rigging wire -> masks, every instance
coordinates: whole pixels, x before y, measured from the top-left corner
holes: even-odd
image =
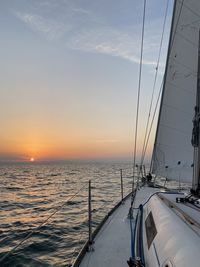
[[[164,85],[164,82],[166,78],[166,71],[165,69],[165,73],[161,84],[159,93],[156,104],[154,111],[153,118],[152,116],[151,126],[150,126],[148,135],[144,151],[144,154],[142,164],[143,164],[146,152],[146,150],[148,146],[149,139],[152,129],[153,124],[155,117],[156,112],[158,105],[159,100],[161,93],[161,91]],[[180,20],[180,18],[182,11],[184,3],[184,0],[182,0],[181,4],[180,9],[177,20],[175,27],[174,34],[172,35],[172,39],[171,44],[169,48],[168,58],[170,57],[173,45],[174,45],[175,36],[177,32],[178,24]],[[155,152],[156,138],[155,139],[154,147],[153,152],[150,167],[150,172],[151,170],[151,169],[153,161],[153,157]],[[159,124],[159,120],[158,118],[158,122]],[[160,118],[160,115],[159,116]]]
[[[55,208],[54,212],[49,215],[40,225],[35,228],[22,240],[14,247],[9,251],[1,258],[0,259],[0,263],[1,263],[10,255],[19,247],[28,239],[37,231],[49,221],[56,213],[60,210],[71,200],[81,192],[87,185],[85,185],[81,187],[75,194],[71,196],[64,202],[56,208]]]
[[[169,47],[168,58],[169,58],[171,54],[172,48],[174,44],[175,36],[177,31],[178,25],[182,11],[184,2],[184,0],[182,0],[181,6],[180,9],[177,20],[175,27],[174,34],[172,36],[171,47],[169,43]],[[150,171],[152,171],[153,158],[155,153],[155,149],[157,136],[157,132],[156,134],[156,138],[155,139],[153,151],[150,165]],[[166,79],[166,69],[165,72],[162,82],[162,86],[164,91],[164,84],[164,83]],[[158,121],[157,125],[159,123],[161,111],[161,104],[160,106],[160,109]],[[165,92],[163,91],[162,96],[161,103],[163,98],[164,93]],[[174,7],[175,9],[175,5],[178,3],[176,2],[175,1]],[[148,146],[148,143],[147,144]]]
[[[158,106],[159,101],[161,94],[163,86],[163,82],[162,80],[162,84],[161,84],[159,92],[156,103],[154,110],[154,111],[151,122],[147,138],[144,150],[144,154],[141,162],[141,165],[143,165],[144,160],[147,148],[149,141],[150,135],[152,130],[153,124],[155,117]]]
[[[169,0],[167,2],[167,3],[165,11],[164,19],[163,24],[161,38],[159,49],[158,57],[156,66],[156,70],[154,80],[152,94],[150,104],[148,116],[145,132],[145,134],[143,146],[141,160],[141,166],[144,160],[145,152],[144,154],[147,138],[147,137],[149,126],[150,119],[152,107],[154,96],[155,90],[157,79],[158,72],[160,61],[161,52],[162,48],[164,35],[166,23],[167,15],[168,14]]]
[[[142,68],[143,56],[143,52],[144,34],[145,19],[146,11],[146,0],[144,0],[143,14],[142,31],[141,45],[140,60],[139,78],[138,83],[138,87],[137,104],[136,116],[135,129],[135,133],[134,150],[134,154],[133,171],[133,175],[132,190],[133,192],[134,186],[135,168],[136,163],[136,159],[137,141],[138,123],[139,112],[140,96],[141,86]]]
[[[156,103],[154,110],[153,116],[151,122],[148,134],[147,136],[145,132],[146,138],[146,144],[145,144],[145,140],[144,143],[145,145],[143,147],[142,156],[141,161],[142,159],[142,163],[143,163],[146,152],[147,147],[148,145],[149,139],[151,132],[153,124],[157,109],[159,101],[163,87],[166,77],[166,70],[163,78],[162,81]],[[171,49],[173,45],[177,29],[181,14],[184,1],[184,0],[182,2],[182,3],[175,28],[174,35],[172,36],[172,40],[171,44],[168,44],[172,46],[170,47],[169,45],[168,59],[171,53]],[[150,199],[154,194],[142,205],[144,206]],[[134,170],[135,168],[135,153],[134,154]],[[136,130],[135,140],[136,141],[137,137],[137,132]],[[135,143],[135,150],[134,152],[136,152],[136,142]],[[162,43],[163,36],[163,32],[162,35],[161,41]],[[140,88],[139,86],[138,92],[140,92]],[[164,24],[163,28],[165,28],[165,21]],[[136,116],[136,121],[138,121],[138,117],[137,118]],[[168,5],[167,3],[167,7],[166,11],[168,9]],[[154,81],[158,78],[156,76]],[[159,58],[160,56],[160,50],[159,52]],[[155,143],[154,145],[154,149],[155,151]],[[132,227],[131,229],[131,235],[132,233]],[[140,76],[139,80],[139,82],[141,78]],[[150,106],[152,109],[152,104]],[[134,180],[134,175],[133,177],[133,182]],[[132,252],[132,257],[134,256]],[[149,121],[151,119],[149,118],[148,118]],[[133,243],[132,246],[131,248],[133,248]],[[142,39],[142,43],[143,45],[143,41]],[[141,52],[143,48],[144,47],[142,47]],[[138,112],[137,112],[137,116],[138,116]],[[166,19],[165,17],[164,22]],[[141,60],[140,64],[142,62]],[[147,122],[148,124],[150,123],[148,122]],[[141,65],[140,68],[141,70]],[[140,81],[139,84],[140,86]],[[139,102],[138,105],[139,107]],[[160,118],[160,113],[159,116]],[[152,164],[152,159],[151,162]],[[157,191],[156,193],[158,194]],[[136,226],[135,229],[136,231]],[[136,110],[138,111],[138,109]],[[150,115],[148,116],[150,117]],[[154,153],[154,151],[152,152]],[[144,20],[143,21],[144,23]],[[161,48],[160,49],[161,51]],[[153,93],[154,95],[154,92]],[[136,125],[137,127],[137,124]],[[148,127],[147,128],[148,130]],[[136,129],[137,131],[137,128]],[[147,133],[147,130],[146,131]],[[153,159],[153,156],[152,157]],[[132,209],[132,206],[131,207]],[[131,224],[131,221],[130,222]]]
[[[177,31],[178,25],[182,11],[183,6],[184,2],[184,0],[182,0],[182,1],[179,13],[177,20],[177,22],[175,28],[174,34],[172,38],[172,43],[170,48],[169,55],[170,57],[172,47],[173,47],[175,36]]]

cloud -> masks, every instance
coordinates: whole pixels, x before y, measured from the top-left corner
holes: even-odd
[[[34,31],[41,33],[48,39],[51,40],[56,40],[61,38],[65,33],[71,29],[71,27],[55,21],[54,20],[46,19],[43,17],[38,15],[32,14],[27,13],[23,14],[19,12],[15,12],[15,15],[28,26]]]
[[[139,58],[140,50],[139,46],[140,42],[137,36],[131,36],[127,33],[123,33],[108,27],[89,30],[83,30],[75,35],[67,42],[67,46],[72,49],[80,50],[88,52],[94,52],[104,54],[121,58],[136,63],[140,63],[140,56]],[[147,57],[142,61],[146,65],[154,65],[157,63],[154,61]],[[149,44],[148,47],[149,49]]]
[[[89,53],[95,53],[107,55],[120,58],[138,64],[140,63],[141,28],[141,25],[137,24],[133,26],[127,25],[120,26],[115,24],[112,20],[104,19],[104,16],[99,14],[97,8],[95,9],[88,6],[84,7],[78,4],[74,1],[63,1],[59,2],[49,1],[40,1],[35,3],[34,9],[36,13],[32,13],[30,7],[28,12],[24,13],[20,12],[15,12],[16,17],[26,24],[30,29],[37,33],[41,34],[50,41],[57,40],[64,43],[68,49],[83,51]],[[162,25],[161,21],[154,20],[152,25],[149,25],[150,31],[145,31],[143,64],[149,66],[156,66],[156,60],[160,36],[157,33],[157,25]],[[41,5],[45,5],[46,8],[41,8]]]

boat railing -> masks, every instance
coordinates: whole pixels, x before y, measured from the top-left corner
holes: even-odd
[[[133,181],[141,180],[141,174],[139,177],[137,170],[134,175],[126,172],[127,170],[120,169],[120,181],[118,180],[121,195],[119,191],[116,198],[111,197],[112,199],[108,201],[102,200],[102,204],[96,203],[95,199],[97,196],[94,191],[98,189],[95,185],[95,181],[89,181],[88,186],[88,237],[85,244],[80,252],[77,257],[73,261],[71,266],[78,267],[85,253],[93,251],[94,240],[96,236],[106,221],[119,206],[123,205],[124,201],[132,192],[132,185]],[[106,194],[106,190],[104,187],[104,191]],[[101,216],[98,215],[101,214]],[[112,187],[111,188],[113,191]]]
[[[46,215],[44,220],[37,226],[26,232],[27,231],[25,231],[22,239],[13,247],[1,257],[0,258],[0,266],[8,265],[9,267],[9,263],[8,264],[7,260],[9,261],[9,257],[16,252],[17,249],[21,248],[24,243],[31,239],[34,235],[35,234],[42,232],[42,229],[43,231],[45,225],[51,221],[55,215],[67,206],[71,206],[70,205],[74,200],[76,197],[80,196],[80,193],[83,192],[86,187],[87,187],[86,184],[83,184],[75,193],[68,195],[68,196],[67,200],[61,202],[56,205],[57,206],[53,208],[53,212],[51,208],[51,213],[50,213]],[[9,236],[7,239],[7,243],[9,240]]]
[[[33,235],[43,231],[45,225],[51,221],[54,223],[58,223],[59,212],[65,212],[67,208],[72,211],[74,205],[76,211],[76,215],[81,220],[77,224],[69,219],[70,223],[75,223],[72,227],[72,233],[78,236],[74,245],[74,250],[72,250],[68,256],[67,262],[68,266],[78,267],[81,256],[84,253],[93,249],[92,245],[95,237],[105,222],[118,206],[122,204],[126,197],[132,193],[132,185],[133,181],[137,181],[141,178],[138,175],[138,171],[133,172],[131,169],[119,169],[117,173],[110,178],[101,181],[99,178],[93,179],[88,182],[83,184],[77,191],[68,195],[68,199],[58,203],[45,218],[37,227],[33,228],[29,231],[24,233],[23,238],[13,247],[0,258],[0,265],[9,263],[9,256],[12,254],[29,240]],[[79,252],[82,246],[83,247],[80,253]],[[112,186],[114,182],[116,186]]]
[[[117,180],[119,190],[115,199],[112,195],[110,200],[105,201],[104,199],[101,200],[101,204],[96,200],[98,197],[95,191],[99,190],[98,186],[100,185],[99,181],[90,180],[88,184],[88,230],[87,239],[82,249],[78,255],[76,254],[71,266],[78,267],[85,253],[94,251],[93,250],[94,239],[106,221],[112,214],[116,208],[123,204],[126,197],[133,193],[132,186],[133,180],[135,184],[135,187],[139,185],[140,186],[146,182],[146,179],[144,182],[144,174],[137,170],[133,173],[131,173],[125,169],[119,169],[120,179]],[[143,210],[142,206],[138,210],[138,221],[135,229],[134,254],[141,262],[143,265],[144,259],[142,246],[143,246],[141,239]],[[111,187],[106,188],[106,187],[101,185],[103,190],[105,194],[110,194],[113,190],[112,183],[109,183]],[[98,215],[101,214],[101,216]]]

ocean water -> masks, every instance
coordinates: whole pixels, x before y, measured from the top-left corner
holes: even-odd
[[[131,191],[132,181],[130,177],[132,174],[131,163],[127,162],[89,162],[74,161],[70,162],[48,163],[20,163],[14,164],[8,163],[0,164],[0,266],[68,266],[73,263],[81,248],[88,238],[87,216],[88,188],[88,181],[91,180],[92,186],[92,227],[95,228],[114,205],[121,200],[120,169],[124,169],[123,173],[124,177],[124,195]],[[32,233],[28,239],[8,255],[7,253],[28,236]],[[74,197],[72,196],[81,188],[82,188],[78,194]],[[1,260],[6,254],[7,256],[2,262]],[[51,218],[48,217],[57,211]],[[45,225],[43,223],[49,218]]]

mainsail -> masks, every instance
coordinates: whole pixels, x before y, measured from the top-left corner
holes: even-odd
[[[200,18],[200,0],[176,0],[174,4],[174,10],[172,22],[168,53],[161,103],[156,136],[153,155],[153,165],[152,172],[158,175],[164,176],[170,179],[179,180],[186,182],[192,182],[193,170],[193,156],[194,150],[191,144],[192,129],[193,127],[192,123],[194,115],[194,108],[196,103],[197,81],[198,57],[199,40]]]

